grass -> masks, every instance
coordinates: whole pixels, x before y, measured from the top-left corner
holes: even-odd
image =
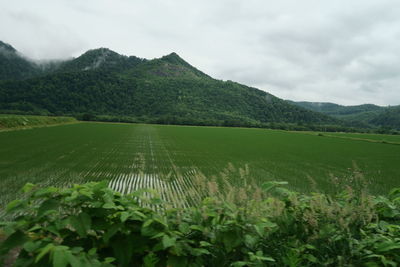
[[[16,198],[16,191],[28,182],[59,186],[90,181],[109,180],[112,187],[126,193],[141,187],[149,187],[162,191],[165,197],[177,200],[182,199],[184,194],[191,194],[193,199],[198,192],[196,184],[199,179],[207,179],[224,185],[224,179],[229,179],[231,184],[242,186],[248,176],[253,182],[260,184],[266,181],[288,181],[290,188],[306,192],[316,189],[327,192],[334,191],[337,184],[351,184],[354,168],[363,174],[371,192],[376,194],[385,193],[391,188],[399,186],[400,169],[398,165],[400,153],[400,145],[369,142],[356,140],[289,132],[259,129],[173,126],[96,123],[80,123],[52,127],[36,128],[23,131],[9,131],[0,133],[0,185],[1,204]]]
[[[395,135],[375,134],[354,133],[324,133],[325,136],[330,136],[347,138],[360,139],[371,141],[395,143],[400,144],[400,135]]]
[[[0,130],[9,130],[25,128],[38,127],[52,125],[78,122],[74,118],[70,117],[56,117],[44,116],[22,115],[18,115],[0,114]]]

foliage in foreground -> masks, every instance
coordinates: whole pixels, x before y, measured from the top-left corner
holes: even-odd
[[[2,223],[4,239],[0,247],[0,253],[4,260],[11,249],[21,249],[14,266],[203,266],[397,266],[400,261],[400,189],[393,189],[388,196],[373,197],[361,191],[356,193],[350,189],[333,197],[322,194],[303,195],[280,187],[281,183],[271,182],[263,185],[263,198],[256,201],[247,201],[245,205],[236,205],[217,197],[206,198],[196,207],[185,209],[175,209],[155,197],[145,198],[153,193],[139,191],[129,195],[122,195],[109,189],[105,183],[92,183],[66,188],[40,188],[28,183],[23,189],[27,198],[11,202],[7,208],[7,214],[14,220]]]

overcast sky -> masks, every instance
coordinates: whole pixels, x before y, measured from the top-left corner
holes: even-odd
[[[106,47],[122,54],[148,58],[160,57],[174,51],[191,64],[215,78],[235,81],[262,89],[284,99],[333,102],[347,105],[369,103],[384,105],[400,105],[400,0],[336,0],[332,1],[314,0],[245,0],[81,0],[0,0],[0,40],[9,43],[22,53],[34,59],[49,59],[75,57],[89,49]]]

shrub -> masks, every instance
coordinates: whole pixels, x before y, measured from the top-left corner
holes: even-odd
[[[29,183],[22,189],[27,197],[11,202],[5,210],[9,220],[0,224],[5,238],[0,247],[0,253],[4,261],[11,249],[19,248],[18,258],[13,262],[16,266],[215,266],[396,266],[400,261],[400,189],[392,190],[388,196],[373,197],[361,192],[355,192],[350,189],[335,196],[320,194],[305,195],[290,191],[282,187],[285,183],[275,182],[264,184],[263,189],[267,196],[257,201],[250,200],[246,207],[214,197],[205,197],[196,207],[177,209],[157,198],[154,191],[139,191],[125,196],[113,191],[104,182],[78,185],[68,188],[40,188]]]

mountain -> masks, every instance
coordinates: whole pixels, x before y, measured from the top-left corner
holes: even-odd
[[[384,108],[376,105],[370,104],[366,104],[354,106],[345,106],[327,102],[304,102],[306,101],[299,102],[295,102],[291,101],[291,103],[295,104],[302,107],[315,111],[324,113],[329,115],[336,116],[345,116],[368,112],[382,111]]]
[[[129,57],[121,55],[117,53],[106,48],[100,48],[87,51],[87,52],[75,59],[66,61],[59,66],[55,71],[58,72],[78,72],[92,70],[115,71],[121,71],[125,69],[131,68],[144,61],[144,60],[133,56]]]
[[[384,107],[371,104],[367,104],[351,106],[345,106],[332,103],[322,102],[296,102],[287,100],[289,103],[314,111],[318,112],[346,121],[354,126],[359,127],[371,126],[374,127],[385,127],[389,128],[400,129],[400,106],[392,107]]]
[[[370,122],[375,125],[382,126],[380,127],[392,128],[400,130],[400,106],[394,106],[396,107],[391,107],[387,108],[381,113],[376,115]]]
[[[280,123],[324,125],[340,124],[340,121],[325,115],[296,106],[263,91],[230,81],[216,80],[189,64],[175,53],[156,59],[148,60],[132,56],[127,57],[105,48],[90,50],[76,58],[50,64],[44,67],[39,64],[31,64],[32,71],[27,74],[14,68],[11,75],[2,75],[0,81],[0,112],[13,112],[66,115],[80,115],[85,114],[90,117],[130,118],[137,121],[188,124],[261,126],[261,124]],[[30,64],[13,49],[11,61],[0,60],[0,65],[5,66],[11,65],[21,59]]]
[[[32,77],[39,74],[40,70],[34,63],[28,60],[21,55],[10,45],[0,41],[0,80],[15,80],[27,78]]]

